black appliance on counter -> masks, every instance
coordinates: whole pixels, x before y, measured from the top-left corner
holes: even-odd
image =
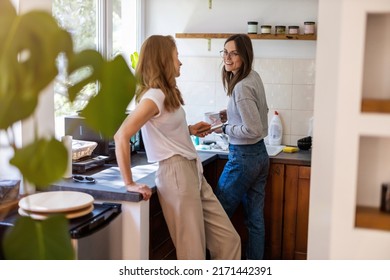
[[[73,139],[96,142],[98,145],[94,150],[90,158],[81,160],[73,164],[73,170],[77,173],[83,173],[91,167],[100,166],[106,162],[110,162],[116,160],[115,151],[115,143],[113,139],[107,139],[103,137],[101,133],[95,131],[88,126],[85,121],[85,118],[77,115],[65,117],[65,135],[71,135]],[[141,132],[140,130],[137,134],[130,139],[131,146],[130,144],[132,154],[133,153],[139,151],[144,151],[144,147]]]
[[[89,127],[86,123],[84,118],[76,115],[72,116],[65,117],[65,135],[72,135],[73,139],[96,142],[99,145],[95,148],[93,152],[93,156],[107,156],[111,159],[115,159],[115,145],[113,139],[107,139],[103,137],[101,133],[95,131]]]
[[[105,203],[94,203],[94,208],[92,212],[83,216],[69,220],[69,231],[76,254],[76,258],[82,260],[105,260],[113,258],[109,253],[116,249],[120,254],[121,250],[121,244],[117,243],[116,245],[111,243],[112,239],[116,239],[109,235],[118,231],[114,230],[110,230],[114,223],[120,223],[120,219],[115,219],[122,213],[121,204],[104,202]],[[1,243],[6,230],[14,225],[15,220],[19,217],[19,213],[15,212],[2,221],[0,221],[0,259],[4,259]],[[117,246],[119,248],[113,248],[113,246]]]

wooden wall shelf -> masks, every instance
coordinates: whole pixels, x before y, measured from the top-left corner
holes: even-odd
[[[313,41],[317,39],[317,38],[316,34],[248,34],[248,36],[252,39],[276,40],[311,40]],[[176,38],[187,39],[225,39],[236,33],[177,33],[175,34]]]
[[[370,207],[362,206],[357,206],[356,211],[356,217],[355,226],[360,228],[364,228],[382,230],[386,230],[390,231],[390,213],[385,213],[380,211],[379,208]]]
[[[361,110],[362,112],[381,113],[390,113],[390,99],[363,99],[362,101]]]

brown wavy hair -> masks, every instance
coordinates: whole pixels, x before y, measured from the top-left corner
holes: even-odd
[[[236,34],[231,36],[226,40],[224,45],[230,41],[235,41],[236,49],[242,61],[242,64],[235,76],[232,72],[225,71],[225,67],[222,67],[222,80],[224,88],[226,91],[228,96],[231,96],[234,88],[237,83],[245,78],[251,72],[254,56],[252,44],[251,40],[249,36],[245,34]]]
[[[170,112],[180,107],[184,102],[181,93],[176,84],[176,71],[174,63],[173,54],[177,47],[174,39],[172,36],[152,35],[144,42],[141,48],[138,62],[135,71],[135,75],[137,79],[136,101],[139,102],[144,94],[148,89],[155,88],[161,89],[165,95],[164,105],[166,110]]]

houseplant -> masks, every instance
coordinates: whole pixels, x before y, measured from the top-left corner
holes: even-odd
[[[58,73],[56,62],[59,54],[65,54],[68,62],[67,67],[69,78],[68,99],[73,102],[81,90],[90,83],[99,82],[99,92],[91,98],[81,113],[90,127],[101,132],[105,137],[112,137],[118,127],[125,117],[124,113],[135,92],[135,79],[123,57],[119,56],[107,61],[96,50],[86,50],[78,53],[74,52],[72,39],[69,33],[59,27],[52,15],[44,11],[32,11],[18,16],[13,6],[9,0],[0,0],[0,69],[0,132],[5,135],[14,151],[14,155],[9,162],[19,169],[24,179],[39,188],[44,188],[59,180],[65,172],[67,164],[67,152],[63,144],[52,136],[48,138],[40,137],[37,132],[33,141],[22,147],[16,146],[13,127],[16,122],[22,121],[33,116],[38,104],[39,97],[44,89],[53,82]],[[11,259],[74,259],[74,254],[67,229],[67,220],[61,215],[42,221],[35,221],[28,217],[19,218],[12,230],[7,233],[3,241],[3,245],[5,257]],[[90,70],[88,76],[76,81],[72,81],[72,73],[86,67]]]

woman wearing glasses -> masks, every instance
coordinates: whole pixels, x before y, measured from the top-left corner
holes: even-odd
[[[246,214],[246,223],[248,230],[248,240],[246,254],[246,259],[262,259],[264,250],[264,238],[265,234],[263,212],[265,189],[268,173],[269,159],[263,139],[267,136],[268,128],[268,108],[263,83],[258,73],[252,69],[254,55],[251,40],[246,34],[231,35],[225,42],[224,49],[221,53],[224,65],[222,71],[223,84],[229,98],[227,110],[221,113],[226,114],[227,120],[219,131],[229,136],[229,150],[228,161],[219,179],[216,194],[229,217],[233,215],[238,206],[242,201]]]
[[[241,247],[240,238],[221,205],[203,176],[202,165],[190,137],[191,134],[203,137],[210,132],[210,124],[203,122],[187,126],[181,93],[176,84],[176,79],[180,74],[181,63],[178,57],[178,53],[174,39],[170,36],[153,35],[144,42],[141,49],[136,71],[136,76],[139,82],[136,94],[137,107],[125,120],[114,137],[116,145],[116,155],[122,176],[128,190],[142,193],[145,199],[149,199],[151,194],[149,187],[133,181],[130,166],[129,140],[141,127],[146,151],[149,162],[159,162],[156,178],[157,193],[172,240],[176,248],[177,259],[197,260],[206,258],[206,246],[212,259],[241,259]]]

